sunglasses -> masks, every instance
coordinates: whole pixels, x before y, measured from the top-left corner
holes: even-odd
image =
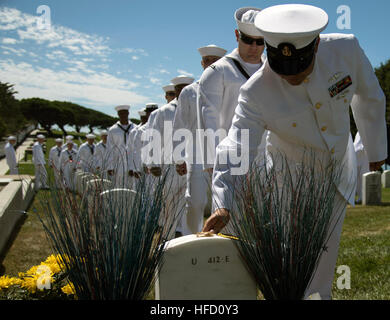
[[[261,46],[264,45],[264,38],[260,38],[256,39],[250,37],[246,35],[241,32],[239,32],[239,36],[240,38],[244,43],[248,45],[252,45],[253,42],[255,42],[257,46]]]
[[[166,92],[166,95],[170,96],[174,96],[175,94],[175,92]]]

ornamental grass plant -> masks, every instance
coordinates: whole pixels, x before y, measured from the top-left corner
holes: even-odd
[[[145,298],[154,284],[156,272],[161,266],[165,241],[172,237],[175,225],[179,218],[178,214],[173,214],[173,207],[168,208],[165,199],[170,190],[169,169],[166,169],[159,178],[148,179],[146,175],[141,175],[132,189],[119,188],[107,190],[105,179],[94,179],[92,188],[84,188],[84,193],[80,195],[72,188],[53,186],[42,201],[41,221],[54,251],[63,257],[64,271],[78,299],[95,300],[112,300],[123,299],[140,300]]]
[[[281,154],[272,159],[273,166],[268,162],[266,166],[252,167],[245,176],[237,177],[235,187],[233,199],[235,206],[230,215],[232,230],[239,240],[235,242],[238,249],[264,297],[268,300],[291,299],[296,300],[304,298],[305,290],[310,284],[323,251],[335,225],[344,209],[343,205],[336,204],[335,199],[342,169],[341,165],[331,161],[325,164],[315,157],[313,153],[307,152],[304,161],[298,162],[288,161],[286,157]]]

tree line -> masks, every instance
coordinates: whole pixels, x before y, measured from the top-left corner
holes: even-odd
[[[28,124],[38,124],[51,135],[53,135],[52,128],[55,124],[62,130],[64,135],[67,135],[66,126],[74,127],[76,132],[79,133],[82,127],[88,127],[91,134],[94,129],[107,129],[119,119],[100,112],[69,101],[52,101],[40,98],[32,98],[17,100],[15,97],[16,92],[12,84],[0,82],[0,137],[17,132]],[[133,122],[138,123],[139,119],[131,119]]]

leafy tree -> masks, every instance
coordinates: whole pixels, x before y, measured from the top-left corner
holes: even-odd
[[[12,84],[0,82],[0,113],[1,117],[0,122],[0,137],[8,133],[14,133],[23,127],[27,122],[25,118],[21,112],[19,102],[14,96],[17,93],[14,89]]]
[[[53,135],[51,130],[52,126],[56,123],[58,115],[58,111],[57,107],[47,100],[39,98],[29,98],[27,99],[22,99],[20,102],[22,108],[22,112],[26,118],[31,119],[37,122],[47,131],[49,135]]]

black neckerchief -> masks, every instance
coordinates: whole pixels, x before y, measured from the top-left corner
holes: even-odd
[[[62,151],[60,147],[57,146],[58,157],[60,157],[61,151]]]
[[[123,131],[124,131],[124,141],[126,146],[127,134],[128,133],[131,126],[131,124],[128,124],[128,128],[126,129],[124,129],[119,123],[117,124],[119,128]]]
[[[87,144],[90,150],[92,155],[94,154],[94,145],[91,145]]]

